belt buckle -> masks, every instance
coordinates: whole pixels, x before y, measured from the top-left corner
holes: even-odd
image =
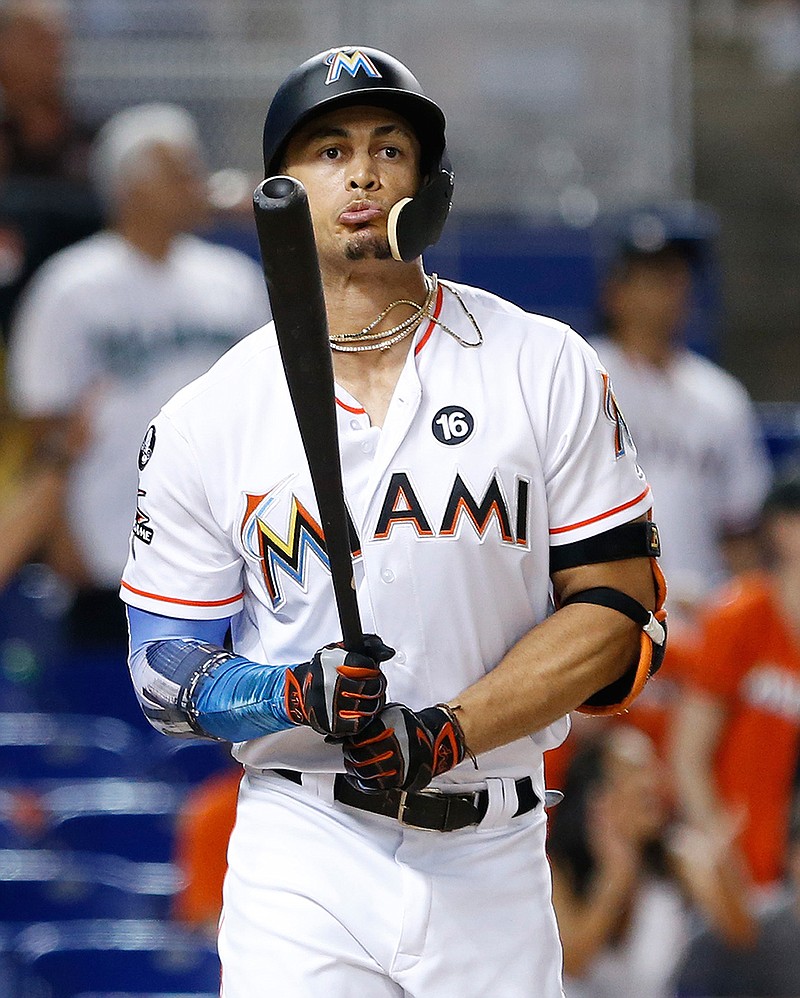
[[[434,798],[445,802],[444,822],[446,826],[449,813],[449,794],[438,788],[432,788],[428,787],[419,792],[413,793],[406,791],[400,791],[400,798],[396,817],[399,824],[405,827],[428,831],[445,831],[449,829],[430,824],[420,825],[406,819],[406,813],[408,809],[408,796],[415,798]]]
[[[428,797],[445,798],[447,795],[442,791],[437,788],[427,788],[423,790],[412,794],[408,791],[400,791],[400,798],[398,806],[397,819],[400,824],[405,827],[429,831],[436,830],[435,826],[427,825],[419,825],[407,820],[405,816],[408,806],[407,802],[410,795],[413,797]]]
[[[407,808],[407,803],[409,792],[404,790],[400,791],[400,798],[398,806],[397,819],[400,825],[406,827],[424,830],[424,826],[417,825],[412,822],[406,820],[405,816]]]

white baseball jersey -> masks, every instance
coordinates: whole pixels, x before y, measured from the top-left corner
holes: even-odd
[[[689,350],[681,350],[664,371],[633,358],[612,341],[598,340],[594,344],[612,377],[619,405],[634,431],[638,451],[655,494],[654,517],[659,526],[664,552],[661,562],[673,596],[697,600],[722,581],[726,574],[719,540],[727,531],[736,532],[753,527],[770,483],[771,469],[752,404],[742,384],[718,366]]]
[[[377,633],[398,652],[385,666],[389,698],[419,708],[451,698],[493,668],[506,652],[550,611],[549,546],[582,539],[631,520],[650,509],[650,491],[614,402],[608,376],[587,343],[562,323],[529,314],[483,291],[456,286],[485,337],[481,347],[465,348],[433,321],[417,330],[382,428],[373,427],[358,400],[337,387],[337,411],[345,496],[352,521],[355,581],[364,630]],[[138,523],[120,594],[131,605],[162,615],[200,619],[233,615],[234,650],[255,661],[286,664],[308,660],[316,649],[340,636],[317,507],[271,325],[240,342],[208,372],[165,405],[148,432],[140,464]],[[234,746],[237,759],[250,766],[324,772],[342,769],[341,752],[307,728],[295,728]],[[559,743],[568,729],[566,718],[543,731],[484,755],[481,770],[515,778],[539,771],[542,751]],[[453,292],[439,288],[436,315],[467,341],[476,334]],[[475,779],[468,761],[439,779],[447,783]]]
[[[136,455],[151,415],[178,389],[203,373],[234,343],[269,319],[269,306],[263,277],[257,264],[243,254],[187,235],[177,239],[162,264],[146,257],[118,235],[106,231],[60,252],[40,269],[27,291],[15,324],[10,357],[10,393],[18,411],[26,417],[64,416],[83,406],[88,423],[88,443],[71,472],[67,509],[70,521],[95,585],[116,589],[126,559],[136,499]]]

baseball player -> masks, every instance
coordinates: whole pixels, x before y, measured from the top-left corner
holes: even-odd
[[[661,661],[666,634],[650,491],[598,357],[579,336],[558,321],[533,316],[490,294],[426,275],[420,254],[442,231],[452,192],[443,114],[404,65],[374,48],[346,47],[317,54],[288,75],[269,107],[263,135],[266,172],[297,177],[308,193],[324,286],[334,364],[339,435],[359,608],[369,634],[360,652],[342,650],[322,529],[272,326],[258,330],[164,407],[148,430],[140,458],[139,504],[150,533],[134,535],[120,594],[129,605],[132,677],[145,714],[163,733],[230,740],[244,771],[229,858],[219,941],[224,998],[291,996],[561,996],[561,955],[546,858],[542,753],[566,737],[570,710],[613,711],[629,703]]]

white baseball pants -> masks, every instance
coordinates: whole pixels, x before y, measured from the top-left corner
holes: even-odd
[[[560,941],[552,905],[550,871],[545,854],[546,817],[540,804],[531,813],[511,819],[517,801],[505,802],[500,780],[481,827],[445,833],[407,828],[391,819],[372,815],[332,802],[332,776],[306,776],[302,788],[277,775],[247,774],[242,782],[235,828],[231,840],[219,940],[223,998],[539,998],[562,998]]]

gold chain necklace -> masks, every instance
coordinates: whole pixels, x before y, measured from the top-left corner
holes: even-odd
[[[420,305],[412,300],[402,299],[392,302],[369,324],[357,332],[340,334],[330,337],[332,349],[341,352],[360,352],[386,349],[403,340],[413,332],[425,317],[438,325],[464,347],[478,347],[483,341],[483,335],[474,318],[465,305],[460,295],[451,285],[441,284],[455,296],[477,333],[477,342],[466,341],[437,318],[432,311],[439,285],[438,275],[434,273],[430,277],[424,276],[427,290],[425,301]],[[387,330],[375,332],[375,327],[398,305],[408,305],[414,309],[413,315]]]
[[[384,350],[405,338],[416,328],[425,316],[429,314],[438,286],[438,277],[434,275],[430,280],[426,275],[425,280],[427,292],[422,306],[413,300],[402,299],[392,302],[369,324],[357,332],[340,334],[330,337],[332,349],[344,352],[358,352],[374,350]],[[401,305],[408,305],[414,309],[413,314],[398,324],[386,330],[374,332],[376,326],[395,308]],[[355,340],[359,345],[349,345]]]

